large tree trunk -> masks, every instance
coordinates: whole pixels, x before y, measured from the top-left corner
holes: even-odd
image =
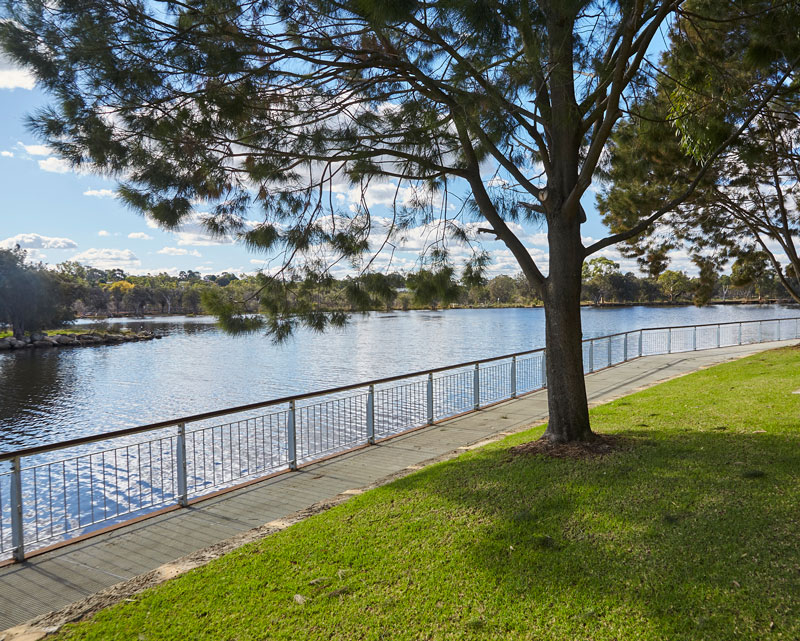
[[[550,78],[551,123],[548,132],[551,169],[545,194],[540,196],[547,212],[549,256],[549,273],[542,287],[546,321],[546,361],[549,413],[549,423],[543,438],[556,442],[585,441],[594,437],[590,427],[583,371],[582,338],[580,311],[581,275],[584,253],[580,231],[582,209],[579,202],[570,199],[577,186],[582,136],[581,116],[575,99],[573,70],[574,12],[571,3],[552,2],[545,5],[549,35],[550,57],[553,62]]]
[[[580,221],[577,216],[558,219],[559,223],[552,224],[548,232],[550,252],[550,271],[544,287],[544,301],[546,324],[546,362],[548,393],[549,423],[543,438],[556,442],[584,441],[592,440],[595,436],[590,427],[583,364],[582,328],[580,311],[581,271],[583,260],[583,249],[580,238]]]

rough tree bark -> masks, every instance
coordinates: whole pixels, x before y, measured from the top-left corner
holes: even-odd
[[[581,273],[585,252],[581,239],[582,208],[576,197],[580,164],[581,118],[575,96],[573,70],[574,17],[566,6],[554,4],[549,7],[548,27],[551,58],[554,62],[550,85],[551,117],[550,138],[550,162],[552,167],[546,191],[541,198],[545,207],[548,230],[549,256],[549,274],[540,288],[545,309],[546,327],[546,358],[549,422],[543,438],[556,442],[585,441],[595,438],[590,426],[584,378],[580,308]]]

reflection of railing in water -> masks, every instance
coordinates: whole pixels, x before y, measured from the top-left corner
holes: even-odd
[[[0,454],[0,464],[11,467],[0,475],[0,558],[22,560],[27,552],[178,504],[182,505],[225,488],[286,470],[444,419],[546,387],[544,351],[540,349],[202,414],[101,435]],[[797,338],[800,318],[643,329],[583,340],[584,368],[587,373],[642,356]],[[218,423],[219,417],[229,417],[228,422]]]

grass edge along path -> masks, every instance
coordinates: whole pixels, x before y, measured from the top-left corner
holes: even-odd
[[[93,620],[65,627],[58,639],[574,639],[800,639],[800,404],[800,350],[788,348],[762,353],[681,377],[592,409],[595,430],[626,437],[628,448],[600,459],[579,461],[510,455],[510,448],[540,436],[541,426],[427,468],[360,496],[97,614]]]

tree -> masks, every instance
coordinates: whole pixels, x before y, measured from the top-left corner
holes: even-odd
[[[755,14],[748,1],[733,5],[702,1],[448,0],[304,0],[137,3],[114,0],[65,0],[55,5],[37,0],[5,0],[8,19],[0,24],[0,43],[15,60],[28,66],[56,99],[53,106],[32,119],[36,131],[66,159],[120,176],[122,200],[170,229],[193,216],[192,202],[204,202],[204,225],[215,234],[236,234],[247,247],[280,255],[324,274],[331,262],[348,261],[360,274],[374,268],[374,255],[419,222],[435,229],[429,273],[442,285],[452,280],[445,241],[468,241],[471,230],[462,217],[475,215],[506,246],[545,305],[549,422],[545,437],[558,442],[592,439],[583,373],[580,312],[581,266],[585,257],[638,234],[688,196],[697,181],[660,208],[587,247],[581,243],[581,225],[586,219],[580,200],[591,184],[608,140],[633,94],[650,84],[658,63],[647,58],[659,30],[688,8],[713,14],[729,30],[746,34],[739,19]],[[289,295],[306,281],[286,267],[264,278],[261,300],[272,334],[282,337],[301,321],[317,329],[342,317],[318,313],[304,296]],[[533,218],[547,225],[549,268],[546,276],[508,223]],[[711,162],[779,85],[755,81],[732,131],[708,157]],[[215,295],[206,301],[230,329],[255,330],[259,320],[238,311],[235,300]],[[390,182],[398,194],[391,214],[379,224],[368,208],[367,190],[376,181]],[[789,74],[782,48],[765,49],[757,68]],[[333,193],[343,183],[363,190],[354,212],[340,207]],[[789,32],[794,3],[781,6]],[[460,220],[444,204],[461,201]]]
[[[671,270],[666,270],[658,277],[657,282],[661,289],[668,298],[670,302],[674,302],[675,299],[686,293],[690,290],[691,282],[687,275],[683,272]]]
[[[613,296],[616,284],[621,276],[619,264],[605,257],[600,256],[592,259],[583,264],[582,273],[582,279],[585,291],[591,296],[596,304],[601,304]]]
[[[772,282],[773,273],[770,267],[768,253],[759,251],[741,253],[732,266],[730,281],[733,286],[744,287],[752,286],[757,297],[761,300],[765,289],[769,289]]]
[[[408,276],[406,280],[408,288],[412,292],[415,304],[428,307],[434,309],[440,306],[446,306],[457,301],[460,294],[461,289],[455,280],[452,268],[444,266],[436,271],[421,269],[417,272]]]
[[[512,302],[515,290],[515,281],[509,276],[505,275],[501,275],[494,278],[488,282],[487,287],[492,302],[506,304]]]
[[[116,280],[106,286],[105,289],[110,295],[114,303],[116,313],[120,313],[123,300],[128,293],[135,288],[135,285],[127,280]]]
[[[20,338],[27,332],[60,327],[73,318],[65,290],[65,285],[56,273],[50,272],[41,265],[25,264],[26,252],[18,247],[11,250],[0,249],[0,322],[10,325],[14,336]]]
[[[646,233],[632,240],[629,252],[644,261],[683,243],[700,270],[694,301],[701,304],[709,299],[723,262],[741,256],[746,262],[757,252],[767,259],[789,294],[800,303],[800,293],[792,274],[800,274],[800,261],[796,239],[800,226],[797,197],[800,191],[800,107],[797,79],[793,79],[781,93],[769,97],[757,115],[745,124],[740,136],[714,159],[693,193]],[[634,108],[635,115],[614,133],[606,176],[610,184],[598,200],[610,227],[625,227],[629,219],[657,207],[673,196],[697,171],[715,131],[724,136],[735,116],[738,101],[718,100],[727,93],[747,94],[750,75],[738,72],[747,59],[762,56],[761,47],[786,46],[788,55],[797,59],[797,38],[792,42],[780,41],[786,32],[777,25],[773,36],[767,31],[773,20],[767,18],[761,26],[761,34],[752,40],[720,32],[703,33],[687,22],[687,42],[709,39],[717,52],[713,66],[722,72],[709,75],[706,61],[693,56],[673,56],[671,77],[650,93]],[[703,79],[706,97],[687,99],[678,80]],[[776,68],[768,74],[768,83],[780,84],[785,80]],[[674,136],[675,123],[683,123],[677,128],[688,136]],[[669,103],[669,119],[658,117]],[[787,259],[789,270],[782,269],[780,258]]]

